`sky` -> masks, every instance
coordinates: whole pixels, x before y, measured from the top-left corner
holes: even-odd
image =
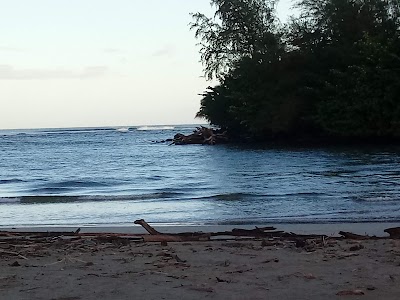
[[[191,21],[190,12],[201,12],[212,17],[214,11],[210,6],[210,0],[26,0],[0,0],[0,129],[115,126],[189,124],[205,122],[194,117],[200,106],[201,94],[211,84],[204,79],[195,38],[188,25]],[[291,0],[281,0],[278,7],[279,16],[284,19],[290,14]]]

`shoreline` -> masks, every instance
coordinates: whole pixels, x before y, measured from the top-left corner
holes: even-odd
[[[345,231],[357,234],[381,237],[388,237],[389,235],[383,231],[389,228],[400,227],[400,222],[370,222],[366,223],[326,223],[320,224],[316,223],[280,224],[269,224],[257,225],[256,227],[273,226],[280,230],[287,232],[292,232],[298,234],[317,234],[331,236],[338,236],[338,231]],[[80,228],[82,233],[116,233],[143,234],[148,233],[140,226],[132,223],[133,224],[117,225],[83,226],[12,226],[0,226],[0,231],[21,232],[59,232],[74,231]],[[254,229],[256,226],[252,225],[170,225],[151,223],[154,228],[163,233],[198,232],[205,232],[230,231],[235,228],[248,229]]]

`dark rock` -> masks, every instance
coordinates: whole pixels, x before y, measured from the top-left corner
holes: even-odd
[[[365,248],[364,247],[364,246],[360,244],[356,245],[355,245],[349,248],[351,249],[348,250],[353,251],[358,251]]]
[[[16,261],[11,264],[9,265],[13,267],[17,267],[21,266],[19,262],[17,261]]]

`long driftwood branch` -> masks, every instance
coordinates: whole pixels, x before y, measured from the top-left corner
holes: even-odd
[[[230,236],[237,237],[269,238],[284,238],[296,240],[300,239],[322,238],[327,236],[321,235],[300,235],[293,233],[287,233],[283,231],[276,231],[276,227],[265,227],[261,228],[257,227],[254,229],[241,229],[235,228],[231,231],[217,232],[206,233],[200,232],[190,232],[167,234],[161,233],[156,230],[148,224],[145,220],[141,219],[142,220],[137,220],[133,223],[140,225],[144,228],[149,232],[151,237],[145,237],[145,239],[150,240],[159,240],[165,239],[185,241],[208,240],[212,237]]]

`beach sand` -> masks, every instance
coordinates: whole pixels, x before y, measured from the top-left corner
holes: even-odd
[[[275,239],[235,239],[194,242],[167,243],[163,245],[159,243],[97,241],[92,239],[69,241],[59,238],[40,243],[19,243],[15,245],[3,240],[0,244],[0,299],[53,299],[62,300],[95,299],[339,299],[343,298],[360,299],[400,299],[400,240],[380,239],[363,241],[327,238],[322,244],[312,241],[307,245],[297,245],[294,241]]]

